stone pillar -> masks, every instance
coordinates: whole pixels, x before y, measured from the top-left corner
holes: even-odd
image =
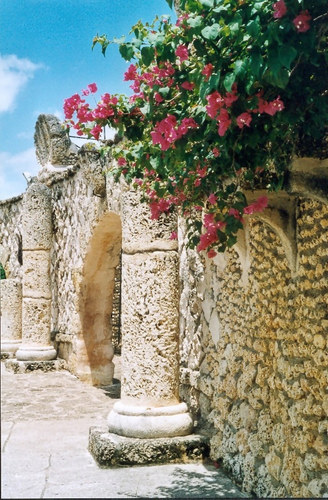
[[[17,279],[10,278],[0,280],[0,305],[1,327],[1,353],[2,357],[13,357],[21,344],[22,330],[22,289],[21,282]]]
[[[135,438],[154,438],[184,436],[192,431],[193,423],[185,403],[179,402],[179,286],[177,241],[170,239],[172,231],[176,229],[176,216],[168,216],[160,222],[150,220],[148,207],[140,202],[139,195],[134,192],[127,192],[122,195],[122,296],[121,314],[122,326],[122,366],[121,401],[117,402],[108,417],[109,431],[118,435]]]
[[[22,218],[23,254],[23,279],[22,324],[22,344],[16,353],[17,361],[47,361],[55,359],[57,353],[50,341],[51,308],[50,250],[52,239],[52,219],[50,190],[44,185],[37,182],[31,184],[25,193]]]

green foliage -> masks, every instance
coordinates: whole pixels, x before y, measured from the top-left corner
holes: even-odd
[[[5,271],[0,261],[0,280],[2,279],[6,279],[6,276]]]
[[[126,140],[112,151],[119,164],[112,172],[118,178],[122,173],[129,182],[140,185],[154,218],[178,205],[187,218],[190,213],[190,244],[201,249],[217,249],[221,251],[235,242],[237,231],[242,227],[243,217],[265,207],[265,202],[249,206],[242,193],[242,189],[261,187],[270,190],[280,190],[292,156],[297,153],[296,145],[309,144],[313,139],[321,141],[327,132],[328,103],[327,36],[327,0],[281,0],[276,3],[271,0],[181,0],[180,5],[184,13],[174,25],[165,17],[144,25],[139,21],[131,30],[131,39],[122,38],[109,41],[105,35],[94,37],[93,46],[99,42],[103,55],[110,43],[118,43],[122,58],[133,62],[124,78],[131,80],[134,93],[133,99],[120,96],[113,112],[102,115],[91,109],[88,121],[80,119],[79,108],[74,109],[79,120],[75,123],[68,114],[68,124],[89,135],[94,135],[93,127],[109,125],[116,128]],[[209,216],[203,222],[203,237],[200,233],[199,220],[194,217],[195,210]],[[174,1],[166,0],[171,8]]]

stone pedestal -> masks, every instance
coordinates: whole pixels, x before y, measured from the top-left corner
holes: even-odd
[[[13,357],[21,344],[22,336],[22,286],[18,279],[6,279],[0,280],[0,305],[1,327],[1,357],[8,358]]]
[[[32,183],[24,195],[24,205],[22,217],[23,241],[23,289],[22,312],[22,343],[16,354],[17,361],[49,361],[55,359],[57,354],[50,340],[51,322],[51,290],[50,267],[50,251],[52,240],[52,223],[50,190],[42,183]]]
[[[134,192],[128,192],[122,195],[122,298],[121,311],[122,333],[122,347],[121,360],[122,364],[121,401],[116,403],[108,418],[108,426],[109,434],[105,438],[99,434],[90,434],[90,450],[98,462],[108,446],[112,449],[130,449],[129,454],[133,456],[132,449],[143,447],[148,450],[142,463],[150,463],[158,461],[158,450],[162,450],[159,455],[165,456],[165,442],[170,443],[170,439],[186,437],[192,432],[193,423],[186,404],[179,401],[179,282],[177,242],[170,238],[171,234],[176,228],[176,215],[165,216],[159,221],[150,221],[148,205],[140,203],[139,195]],[[123,463],[116,459],[121,452],[117,451],[113,455],[113,463],[109,459],[106,464]],[[196,439],[198,447],[201,442]]]

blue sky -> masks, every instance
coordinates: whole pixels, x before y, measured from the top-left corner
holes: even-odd
[[[99,96],[104,92],[115,93],[131,93],[127,82],[123,82],[123,75],[129,64],[122,59],[116,45],[109,45],[105,59],[101,53],[100,45],[91,50],[93,36],[105,34],[111,39],[128,33],[133,25],[140,19],[144,21],[152,21],[156,15],[168,14],[174,16],[165,0],[0,0],[0,200],[19,194],[25,190],[26,182],[21,172],[29,171],[34,176],[39,168],[35,156],[33,139],[35,123],[39,114],[44,113],[54,114],[63,119],[62,107],[64,99],[81,90],[90,83],[97,82]]]

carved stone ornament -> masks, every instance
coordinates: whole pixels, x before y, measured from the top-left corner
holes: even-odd
[[[36,150],[36,155],[38,160],[42,167],[50,165],[58,167],[65,167],[76,162],[77,146],[73,144],[63,128],[61,122],[56,116],[47,114],[41,114],[38,118],[35,129],[34,139]]]

